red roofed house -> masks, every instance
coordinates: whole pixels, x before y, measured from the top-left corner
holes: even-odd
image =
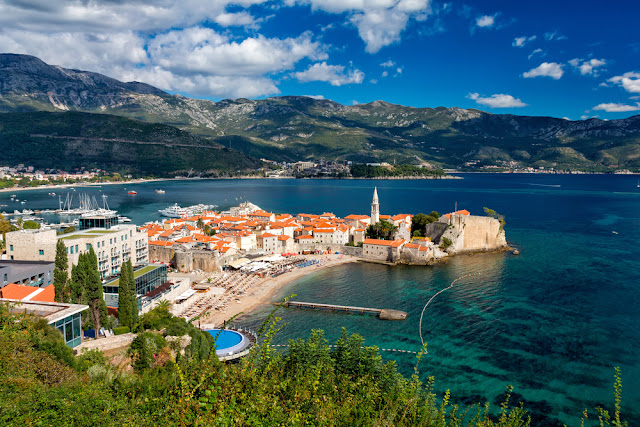
[[[466,216],[470,215],[470,212],[467,210],[459,210],[452,213],[449,213],[442,216],[447,219],[446,223],[447,221],[448,223],[451,219],[451,216],[454,215],[466,215]],[[442,221],[442,217],[441,216],[441,219]]]
[[[357,215],[353,214],[344,218],[347,225],[355,227],[359,227],[363,225],[367,226],[371,224],[371,219],[369,216],[365,215]]]
[[[278,236],[278,246],[279,244],[278,252],[281,253],[285,253],[290,252],[293,250],[294,244],[294,240],[292,237],[285,235],[280,235],[282,236]]]
[[[267,253],[275,253],[278,248],[278,236],[268,233],[264,233],[257,237],[257,247]]]
[[[365,239],[363,243],[363,258],[384,261],[395,262],[399,260],[402,248],[406,243],[406,241],[402,239],[398,239],[393,241],[389,240],[371,239]]]

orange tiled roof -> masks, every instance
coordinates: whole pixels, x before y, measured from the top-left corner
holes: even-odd
[[[50,285],[44,288],[41,288],[33,286],[28,286],[16,284],[9,284],[0,290],[0,297],[10,299],[22,300],[32,295],[34,295],[28,300],[43,302],[54,302],[55,289],[53,285]]]
[[[335,229],[331,228],[317,228],[312,230],[314,234],[319,233],[331,233],[335,232]]]
[[[307,235],[302,235],[295,238],[299,240],[302,239],[313,239],[313,236]]]
[[[344,218],[347,219],[356,219],[358,220],[371,218],[369,216],[365,215],[361,215],[351,214]]]
[[[260,238],[277,237],[276,235],[269,233],[264,233],[259,236],[256,237]]]
[[[170,241],[161,241],[155,240],[157,241],[149,241],[148,243],[149,245],[164,246],[164,247],[173,246],[174,244],[174,242]]]
[[[400,239],[393,241],[389,240],[373,239],[365,239],[363,243],[366,244],[376,245],[383,246],[398,247],[405,243],[405,240],[401,239]]]
[[[465,215],[470,215],[470,212],[467,210],[458,210],[458,211],[451,213],[446,214],[443,216],[449,219],[450,219],[452,214]]]
[[[278,237],[278,240],[282,241],[286,241],[286,240],[290,239],[290,237],[286,235],[282,235]]]

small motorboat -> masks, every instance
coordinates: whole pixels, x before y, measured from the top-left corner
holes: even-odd
[[[136,195],[137,193],[136,191],[132,190],[127,192],[129,193],[127,194],[132,195]]]
[[[161,189],[157,189],[156,188],[155,193],[160,194],[165,194],[165,190]]]

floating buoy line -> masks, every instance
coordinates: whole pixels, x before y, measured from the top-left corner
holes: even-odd
[[[420,316],[419,323],[419,333],[422,345],[424,346],[424,340],[422,334],[422,322],[424,313],[429,305],[438,295],[447,290],[452,288],[455,284],[457,282],[462,279],[483,274],[485,272],[477,272],[461,276],[454,280],[448,287],[441,290],[431,297],[428,302],[424,306]]]

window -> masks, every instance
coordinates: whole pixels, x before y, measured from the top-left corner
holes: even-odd
[[[86,249],[88,252],[91,248],[91,244],[87,243],[86,245]]]
[[[79,251],[79,245],[75,245],[75,252],[78,253]]]
[[[10,251],[11,251],[15,250],[13,249],[13,245],[10,245]]]
[[[70,252],[68,253],[73,254],[74,253],[73,249],[74,249],[72,245],[69,249]]]
[[[10,260],[14,260],[14,256],[12,254],[10,257]]]
[[[39,255],[42,255],[40,256],[44,255],[44,250],[40,249],[39,250]]]

